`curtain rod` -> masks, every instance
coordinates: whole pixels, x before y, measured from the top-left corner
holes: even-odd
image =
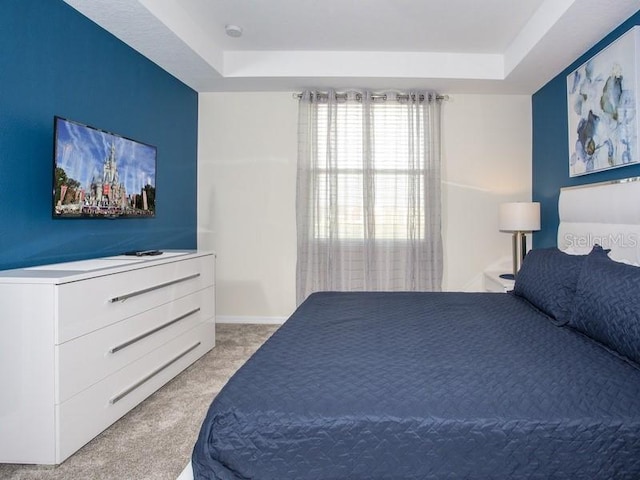
[[[387,99],[387,94],[383,93],[374,93],[370,95],[372,99]],[[435,99],[442,101],[449,101],[449,95],[435,94]],[[396,99],[399,100],[408,100],[410,96],[409,94],[397,94]],[[346,99],[348,92],[337,92],[336,95],[337,98],[342,98]],[[294,93],[293,97],[298,100],[302,98],[302,93]],[[313,92],[323,96],[328,96],[328,92]],[[424,100],[425,96],[422,93],[420,96],[420,100]],[[361,95],[361,92],[356,92],[356,95]]]

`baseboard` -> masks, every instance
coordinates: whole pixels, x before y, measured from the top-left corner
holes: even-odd
[[[281,324],[286,321],[286,317],[273,317],[251,316],[234,316],[216,315],[216,323],[235,324]]]

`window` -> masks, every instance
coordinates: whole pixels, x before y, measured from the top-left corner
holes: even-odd
[[[440,218],[440,104],[429,94],[388,95],[356,94],[336,95],[334,91],[323,95],[304,91],[299,106],[299,136],[297,202],[298,259],[297,266],[297,299],[299,303],[311,292],[322,290],[439,290],[442,278],[442,248]]]
[[[363,109],[359,105],[339,104],[335,110],[336,119],[335,158],[328,154],[328,104],[321,104],[318,109],[317,136],[318,160],[314,173],[318,182],[318,222],[314,224],[313,236],[318,239],[325,239],[332,235],[341,239],[359,239],[365,236],[365,201],[369,201],[372,207],[373,219],[373,237],[380,240],[403,239],[414,237],[424,238],[425,230],[419,211],[413,219],[412,198],[424,198],[424,180],[425,170],[423,164],[410,161],[409,150],[412,143],[417,143],[418,152],[413,153],[421,158],[424,147],[424,136],[420,135],[415,142],[411,141],[408,106],[393,102],[372,104],[370,112],[371,132],[365,132]],[[365,137],[368,133],[372,144],[371,157],[367,163],[364,153],[366,146]],[[331,212],[332,207],[336,216],[337,231],[332,231]],[[328,199],[334,193],[337,204],[333,205]],[[366,181],[373,182],[372,188],[365,191]],[[336,170],[334,179],[329,173],[332,167]]]

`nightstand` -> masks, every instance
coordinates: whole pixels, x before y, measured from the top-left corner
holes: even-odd
[[[503,293],[512,290],[514,287],[514,280],[510,280],[501,278],[500,275],[508,272],[502,271],[492,270],[488,270],[484,272],[483,283],[484,281],[484,289],[488,292],[496,292]]]

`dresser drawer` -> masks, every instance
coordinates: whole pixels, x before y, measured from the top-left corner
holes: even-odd
[[[59,435],[56,452],[57,463],[61,462],[167,382],[211,348],[215,338],[215,324],[211,321],[206,321],[163,345],[61,404],[56,406],[56,416],[59,423]]]
[[[213,255],[136,269],[125,272],[102,276],[80,281],[62,284],[57,287],[58,323],[56,343],[59,344],[127,318],[213,285]]]
[[[56,347],[59,376],[57,384],[56,403],[62,403],[71,397],[182,333],[191,329],[199,323],[214,317],[214,291],[212,286],[181,298],[171,303],[165,304],[86,335],[69,341]]]

